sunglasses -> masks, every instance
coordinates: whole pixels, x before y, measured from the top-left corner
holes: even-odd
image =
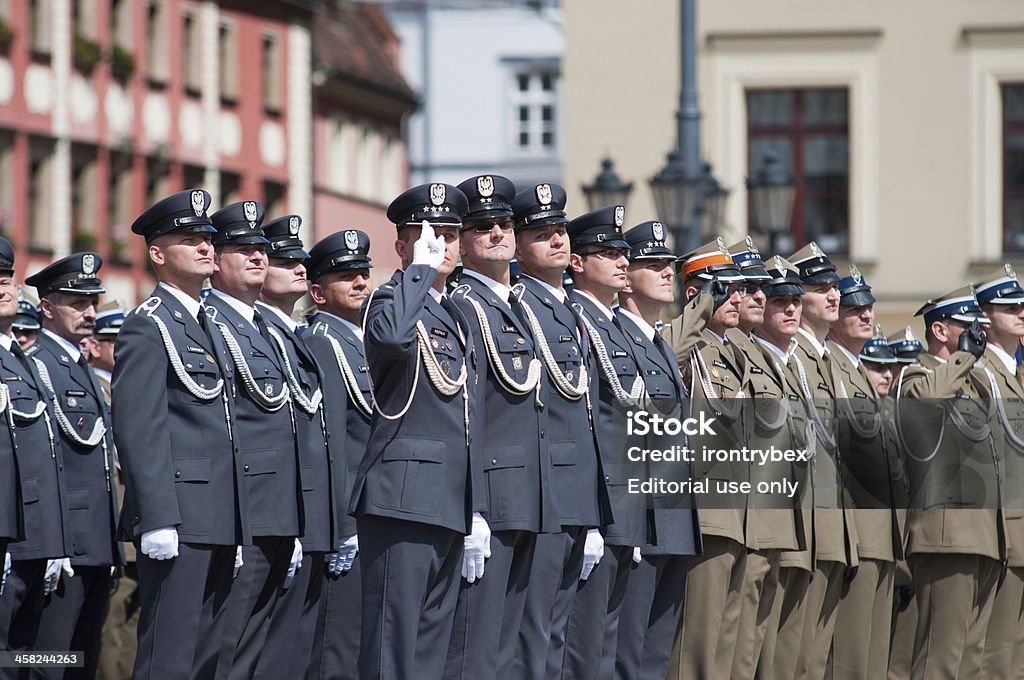
[[[628,258],[631,252],[630,249],[609,247],[600,249],[588,251],[580,254],[581,257],[587,257],[592,256],[597,257],[600,259],[611,260],[613,261],[623,257]]]

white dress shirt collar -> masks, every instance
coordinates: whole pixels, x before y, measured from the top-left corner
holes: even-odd
[[[653,341],[656,330],[642,318],[620,306],[616,308],[619,313],[627,317],[637,325],[648,340]]]
[[[42,332],[48,335],[52,339],[56,341],[70,355],[71,361],[77,363],[81,355],[81,351],[76,345],[61,337],[49,330],[44,328]]]
[[[186,310],[193,318],[197,318],[202,304],[199,300],[191,297],[179,289],[162,282],[161,281],[158,285],[170,294],[184,306]]]
[[[1011,375],[1016,376],[1016,359],[1001,348],[991,343],[987,344],[987,346],[1000,360],[1006,368],[1007,372]]]
[[[297,330],[298,324],[288,315],[277,308],[265,303],[261,301],[257,301],[257,304],[261,313],[265,316],[269,313],[273,315],[284,323],[288,329],[294,332]]]
[[[254,321],[255,307],[244,302],[215,288],[211,290],[211,294],[216,296],[224,301],[244,318],[252,324],[255,329],[256,326]]]
[[[463,269],[463,275],[469,275],[485,284],[500,300],[508,306],[508,301],[511,291],[509,287],[479,272]]]
[[[802,326],[798,328],[798,332],[802,334],[811,342],[819,357],[823,357],[828,350],[826,345],[818,341],[815,335]]]
[[[544,281],[532,276],[526,274],[522,274],[523,277],[527,277],[538,282],[547,290],[555,296],[559,301],[564,303],[566,300],[566,294],[564,289],[556,288]]]

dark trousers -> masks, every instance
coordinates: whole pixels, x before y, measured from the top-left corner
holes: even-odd
[[[358,666],[361,680],[417,680],[442,677],[456,608],[463,550],[463,535],[450,529],[396,519],[366,515],[357,518],[362,565],[362,632]]]
[[[3,594],[0,598],[0,649],[17,651],[35,649],[35,643],[38,632],[40,618],[44,604],[43,584],[46,559],[14,560]],[[0,679],[17,678],[20,670],[13,668],[0,668]]]
[[[129,562],[124,568],[116,590],[111,596],[107,618],[102,631],[102,640],[97,677],[103,680],[121,680],[130,676],[137,652],[137,631],[140,609],[138,582],[138,573],[134,562]]]
[[[494,677],[505,668],[515,653],[516,640],[522,618],[536,541],[536,534],[515,530],[493,532],[491,538],[491,557],[487,559],[484,576],[472,584],[461,579],[455,618],[444,677],[449,680]]]
[[[317,622],[322,603],[325,565],[323,551],[304,555],[302,564],[289,588],[282,589],[271,619],[270,626],[254,677],[270,680],[305,677],[311,658]]]
[[[138,627],[138,652],[133,673],[134,680],[153,678],[161,680],[207,678],[213,677],[213,667],[201,668],[202,659],[215,659],[222,639],[223,614],[231,586],[235,547],[180,543],[178,556],[170,560],[153,560],[139,552],[137,559],[141,608]]]
[[[358,680],[357,668],[361,634],[362,564],[363,557],[361,553],[356,557],[350,570],[337,576],[324,572],[324,591],[315,634],[311,663],[305,677],[309,680]]]
[[[223,639],[216,665],[217,679],[248,680],[254,676],[269,632],[273,613],[283,585],[294,548],[294,537],[256,537],[253,545],[243,547],[243,565],[232,585],[224,618]]]
[[[689,566],[689,557],[672,555],[652,555],[643,557],[639,564],[630,562],[631,566],[619,612],[613,677],[617,680],[664,680],[667,673],[676,631],[683,607],[686,579]]]
[[[40,616],[38,633],[35,644],[37,650],[66,650],[83,652],[84,666],[80,668],[41,667],[32,670],[31,678],[94,678],[98,664],[102,628],[109,606],[111,581],[110,566],[73,566],[74,576],[62,575],[57,589],[45,598],[45,603]]]

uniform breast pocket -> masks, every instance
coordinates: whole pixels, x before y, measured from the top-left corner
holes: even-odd
[[[202,534],[208,531],[211,502],[210,493],[210,460],[205,458],[188,458],[173,461],[175,490],[183,526],[192,534]]]
[[[207,390],[213,389],[220,378],[220,372],[210,356],[201,356],[191,353],[181,354],[182,366],[189,379],[202,389]],[[195,403],[206,404],[210,401],[199,400],[189,392],[189,400]]]
[[[445,442],[441,440],[407,437],[399,437],[394,439],[383,453],[379,469],[367,479],[367,484],[371,486],[371,502],[380,508],[399,509],[413,513],[433,516],[439,512],[444,488],[448,485],[444,477]]]
[[[529,495],[524,452],[522,446],[491,447],[484,451],[484,471],[486,475],[490,506],[490,510],[496,518],[508,520],[522,518],[525,514],[525,508],[521,500]]]
[[[531,357],[531,353],[525,339],[518,334],[501,333],[495,338],[498,351],[504,370],[518,382],[522,382],[527,374]]]

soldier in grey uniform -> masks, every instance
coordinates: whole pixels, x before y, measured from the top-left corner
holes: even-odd
[[[16,456],[17,445],[14,432],[14,426],[10,411],[10,390],[4,382],[0,390],[0,415],[3,419],[3,427],[6,431],[0,435],[0,557],[2,573],[0,577],[0,597],[13,561],[6,548],[9,542],[23,538],[24,526],[20,504],[21,486]],[[13,342],[11,326],[20,306],[14,281],[14,251],[9,241],[0,236],[0,340],[7,349]]]
[[[976,299],[991,324],[986,328],[987,346],[978,363],[989,386],[995,446],[1000,456],[1001,473],[1003,478],[1005,518],[1004,523],[1007,546],[1006,571],[997,591],[985,643],[981,677],[987,679],[1016,677],[1024,672],[1024,543],[1024,388],[1015,355],[1024,331],[1024,292],[1011,265],[1006,265],[975,284]]]
[[[849,275],[839,280],[840,305],[839,318],[832,324],[827,342],[831,353],[836,387],[839,445],[847,471],[846,482],[856,508],[853,512],[858,536],[858,568],[855,578],[846,580],[841,592],[834,636],[832,677],[858,679],[883,678],[888,666],[895,567],[903,555],[901,516],[896,509],[906,506],[905,494],[897,495],[899,474],[895,448],[882,418],[882,403],[864,364],[860,359],[863,348],[874,335],[874,296],[869,285],[855,265],[849,265]]]
[[[523,295],[512,299],[513,310],[531,333],[545,366],[546,422],[541,428],[549,440],[552,480],[562,533],[539,534],[517,649],[510,672],[514,677],[536,679],[558,677],[562,668],[567,623],[572,602],[581,579],[585,580],[604,555],[603,538],[598,528],[613,521],[591,411],[596,408],[598,380],[589,378],[592,371],[587,335],[577,315],[569,305],[562,277],[569,262],[570,244],[566,233],[565,190],[556,184],[541,183],[517,193],[512,205],[516,227],[516,256],[522,272]]]
[[[120,531],[136,544],[140,607],[134,678],[194,678],[202,675],[199,665],[204,656],[216,654],[223,633],[217,623],[230,587],[236,545],[249,541],[242,483],[242,464],[231,430],[229,362],[222,341],[208,333],[210,323],[199,298],[203,282],[214,271],[208,192],[190,189],[164,198],[142,213],[132,225],[132,231],[146,238],[148,258],[159,282],[151,297],[127,316],[116,341],[112,389],[115,442],[126,488]]]
[[[326,384],[319,363],[300,334],[292,316],[296,302],[307,293],[306,262],[309,257],[299,236],[302,221],[299,215],[286,215],[264,225],[268,259],[267,275],[256,307],[262,314],[274,343],[284,360],[284,369],[291,394],[290,409],[298,441],[304,515],[304,532],[300,538],[303,550],[302,565],[289,586],[285,587],[275,607],[269,631],[254,678],[300,677],[305,674],[311,660],[317,620],[321,609],[326,555],[333,552],[339,541],[338,528],[347,521],[347,498],[342,492],[350,488],[345,461],[345,439],[341,427],[345,406],[340,404],[337,418],[328,408],[324,399]]]
[[[219,677],[248,678],[254,674],[270,626],[271,616],[284,584],[291,581],[303,558],[298,536],[304,531],[298,443],[291,413],[291,393],[287,378],[285,359],[261,313],[254,305],[268,273],[267,240],[262,233],[263,207],[255,201],[243,201],[226,206],[209,217],[217,231],[213,236],[217,269],[211,277],[212,290],[205,303],[214,323],[210,330],[220,334],[233,358],[235,383],[234,433],[241,449],[248,518],[254,545],[242,547],[240,569],[232,587],[222,650],[217,661]]]
[[[667,671],[675,633],[682,610],[689,558],[702,550],[698,518],[691,499],[653,495],[644,509],[646,528],[643,544],[635,548],[619,614],[615,653],[615,677],[645,680],[663,680]],[[665,243],[666,229],[660,221],[646,221],[626,231],[624,237],[630,248],[627,276],[628,289],[619,292],[615,319],[631,345],[638,375],[642,377],[647,395],[645,406],[662,414],[679,417],[682,402],[687,396],[674,354],[655,328],[662,309],[674,301],[674,256]],[[689,463],[678,461],[647,465],[651,475],[671,480],[689,479],[691,473]],[[643,448],[657,448],[661,441],[649,436]]]
[[[44,383],[55,394],[54,411],[63,450],[69,514],[75,547],[62,571],[66,574],[43,608],[36,644],[39,649],[82,649],[86,658],[86,675],[94,675],[100,646],[100,633],[108,608],[112,566],[119,566],[124,559],[115,537],[118,517],[117,500],[113,486],[114,464],[109,409],[103,392],[78,343],[93,333],[98,297],[104,290],[97,275],[103,263],[97,253],[85,252],[62,258],[27,279],[26,283],[37,288],[44,318],[41,335],[27,354],[35,359]]]
[[[41,315],[37,307],[30,301],[22,298],[18,303],[18,311],[12,324],[12,331],[22,350],[27,350],[36,340],[41,329]]]
[[[483,492],[471,477],[477,376],[472,338],[463,316],[443,294],[445,278],[454,268],[458,257],[460,216],[466,211],[467,199],[455,186],[436,183],[410,189],[391,202],[387,215],[399,230],[395,247],[403,267],[367,302],[364,339],[375,405],[368,447],[356,476],[350,509],[356,513],[362,564],[362,639],[359,658],[360,678],[442,677],[454,618],[465,535],[471,534],[473,517],[485,508]]]
[[[445,678],[492,677],[513,663],[538,532],[556,533],[561,530],[551,476],[551,455],[545,425],[543,368],[529,327],[513,312],[509,263],[516,252],[512,206],[515,184],[498,175],[483,175],[463,181],[458,187],[469,199],[460,237],[463,271],[451,298],[466,318],[481,357],[478,365],[481,387],[479,412],[481,427],[473,457],[474,475],[486,488],[486,508],[474,522],[474,532],[465,538],[462,577]]]
[[[911,505],[907,520],[906,554],[912,576],[918,616],[911,672],[911,680],[924,680],[937,677],[968,678],[979,674],[996,591],[1007,552],[998,461],[985,402],[991,388],[977,361],[985,352],[985,336],[979,325],[984,318],[971,287],[964,287],[927,302],[916,314],[924,317],[927,348],[914,363],[905,368],[897,388],[896,417],[910,483]]]
[[[313,246],[307,268],[311,296],[318,309],[304,335],[307,344],[317,359],[324,376],[324,383],[335,386],[324,393],[325,406],[337,421],[344,414],[345,432],[340,432],[340,423],[332,426],[333,437],[345,437],[344,461],[336,459],[334,464],[347,466],[346,487],[334,490],[346,510],[352,483],[367,446],[373,408],[363,344],[360,309],[372,290],[370,276],[369,237],[361,230],[349,229],[328,236]],[[337,549],[329,558],[322,604],[308,677],[356,680],[360,638],[361,610],[361,560],[355,518],[347,515],[339,519]]]

